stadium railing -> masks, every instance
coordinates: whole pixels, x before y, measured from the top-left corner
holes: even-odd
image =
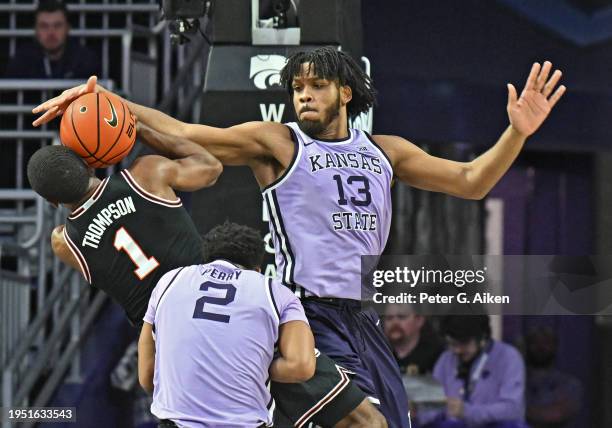
[[[25,187],[25,153],[48,144],[57,143],[57,132],[49,127],[30,128],[31,110],[36,102],[42,101],[81,82],[66,80],[11,80],[1,79],[0,84],[0,96],[4,101],[10,98],[13,102],[1,104],[0,108],[5,124],[12,120],[11,126],[0,128],[0,145],[15,145],[14,167],[9,169],[15,172],[14,188],[0,189],[0,200],[3,204],[0,214],[0,260],[4,261],[0,274],[0,320],[1,406],[45,404],[64,377],[66,370],[70,369],[71,379],[79,379],[79,344],[106,298],[103,293],[93,294],[78,273],[51,257],[49,238],[51,229],[64,221],[66,213],[61,210],[54,210],[30,189]],[[112,90],[115,86],[112,81],[100,81]]]
[[[101,77],[105,79],[111,78],[111,62],[118,60],[112,54],[114,40],[120,40],[121,46],[121,76],[112,76],[121,81],[121,89],[127,92],[129,87],[130,55],[132,48],[132,27],[139,26],[146,28],[154,28],[159,16],[159,4],[156,0],[112,2],[108,0],[88,1],[80,0],[67,3],[67,7],[71,15],[78,14],[78,24],[72,26],[70,35],[79,39],[83,43],[90,39],[99,39],[102,71]],[[31,19],[22,19],[27,15],[31,16],[37,7],[35,2],[24,4],[11,0],[7,3],[0,4],[0,13],[8,15],[8,25],[0,30],[0,37],[8,40],[8,51],[11,56],[15,53],[19,38],[31,38],[35,35]],[[149,53],[155,52],[157,40],[149,39],[147,46]]]

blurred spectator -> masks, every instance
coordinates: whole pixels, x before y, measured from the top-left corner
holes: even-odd
[[[70,28],[66,6],[62,2],[55,0],[41,0],[36,10],[35,19],[36,41],[20,47],[14,57],[11,58],[6,70],[5,77],[12,78],[28,78],[39,79],[43,78],[64,79],[81,79],[100,73],[100,63],[96,54],[68,37]]]
[[[572,419],[579,411],[581,402],[582,386],[579,380],[558,370],[555,366],[557,339],[555,334],[550,328],[540,327],[531,331],[526,338],[527,378],[527,391],[526,395],[527,407],[527,418],[532,428],[562,428],[571,426]]]
[[[384,328],[385,334],[390,342],[401,372],[412,376],[432,373],[436,361],[444,349],[442,344],[430,329],[424,328],[427,320],[424,316],[415,314],[410,305],[402,304],[390,304],[385,307]]]
[[[452,316],[445,317],[442,323],[442,330],[447,339],[449,349],[443,353],[434,368],[434,376],[443,386],[447,397],[446,410],[423,412],[417,416],[421,426],[440,428],[464,428],[512,428],[527,427],[524,422],[525,367],[520,353],[511,346],[492,339],[488,316]]]

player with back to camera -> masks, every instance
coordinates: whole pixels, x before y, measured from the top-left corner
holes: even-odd
[[[520,97],[513,85],[508,84],[507,110],[510,124],[493,147],[470,162],[457,162],[432,156],[401,137],[386,135],[371,135],[348,127],[348,119],[368,110],[375,102],[375,92],[370,79],[348,55],[331,46],[293,54],[281,72],[281,80],[292,100],[297,122],[285,125],[271,122],[249,122],[224,129],[181,122],[159,111],[129,102],[129,106],[140,119],[158,131],[188,138],[204,146],[225,165],[246,165],[251,168],[260,186],[271,217],[270,226],[274,241],[279,277],[301,297],[318,348],[355,373],[355,381],[380,407],[391,427],[408,427],[408,403],[397,366],[381,329],[378,315],[372,310],[361,311],[360,255],[381,255],[389,233],[391,207],[390,184],[393,176],[414,187],[469,199],[482,199],[510,167],[529,136],[539,128],[565,91],[565,86],[556,87],[562,75],[558,69],[551,75],[552,63],[534,63]],[[34,113],[45,113],[34,122],[35,127],[62,114],[71,100],[83,93],[103,90],[93,77],[85,84],[71,89],[33,109]]]
[[[98,179],[80,157],[66,147],[48,146],[38,150],[28,162],[28,178],[33,189],[53,204],[64,204],[71,212],[65,224],[55,228],[51,236],[53,250],[60,260],[82,272],[88,283],[104,291],[123,308],[132,325],[141,325],[153,288],[163,274],[178,267],[201,263],[201,240],[189,215],[173,190],[191,191],[213,184],[221,172],[222,165],[202,147],[183,138],[161,134],[137,121],[137,131],[141,140],[160,153],[175,159],[154,155],[138,157],[131,167],[103,180]],[[385,427],[384,418],[365,401],[364,395],[328,357],[319,354],[316,364],[316,375],[306,384],[273,384],[272,393],[277,398],[278,411],[274,413],[280,427],[285,420],[301,421],[303,427],[311,420],[325,426],[352,427]],[[327,406],[316,406],[322,399]]]
[[[152,413],[160,419],[163,427],[196,427],[203,426],[226,427],[253,427],[272,426],[274,403],[269,392],[270,380],[280,382],[302,382],[311,378],[315,371],[315,353],[313,336],[298,298],[279,282],[260,274],[265,246],[259,232],[249,227],[227,222],[213,228],[204,236],[201,264],[178,268],[165,274],[153,290],[139,340],[138,354],[140,383],[146,391],[153,392]],[[202,290],[216,292],[214,297],[202,297]],[[273,360],[276,343],[281,356]]]

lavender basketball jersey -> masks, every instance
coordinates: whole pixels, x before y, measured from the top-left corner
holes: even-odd
[[[272,423],[271,415],[274,404],[268,389],[268,375],[280,324],[295,320],[307,322],[302,306],[296,296],[284,286],[254,271],[243,270],[228,262],[219,260],[209,264],[190,266],[170,271],[162,277],[152,294],[144,321],[154,326],[156,348],[152,413],[160,419],[171,419],[182,427],[254,427]]]
[[[366,133],[350,128],[348,138],[341,141],[326,141],[314,140],[303,133],[295,123],[289,123],[296,147],[293,163],[281,178],[263,190],[264,199],[270,218],[269,223],[275,250],[277,271],[280,280],[302,297],[309,296],[362,299],[361,280],[361,255],[380,255],[384,249],[389,232],[391,217],[391,200],[390,187],[393,174],[388,158]]]

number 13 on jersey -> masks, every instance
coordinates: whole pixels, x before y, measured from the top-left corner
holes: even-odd
[[[125,251],[137,268],[133,271],[139,279],[142,280],[159,266],[159,262],[152,256],[148,258],[140,247],[123,226],[115,233],[114,246],[118,251]]]

